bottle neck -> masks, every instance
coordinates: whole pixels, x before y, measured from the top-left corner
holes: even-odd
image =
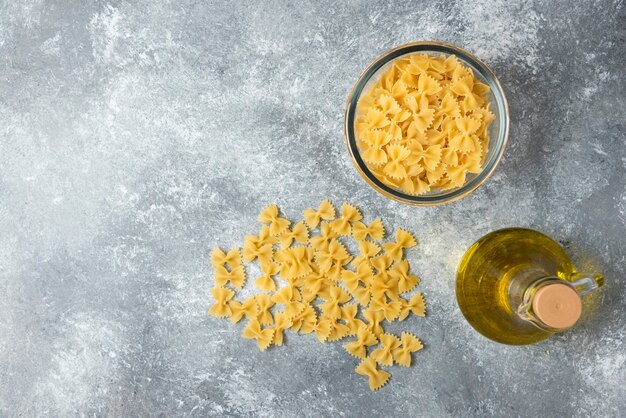
[[[558,332],[566,330],[575,324],[581,315],[582,309],[581,292],[579,292],[574,284],[563,280],[557,277],[544,277],[535,281],[528,286],[524,292],[521,303],[517,310],[518,315],[523,319],[530,322],[543,330],[551,332]]]

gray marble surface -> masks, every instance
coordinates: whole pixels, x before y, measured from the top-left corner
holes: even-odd
[[[0,1],[0,416],[204,416],[208,415],[257,416],[396,416],[624,416],[626,412],[626,282],[625,11],[623,1],[333,1],[200,2],[190,1],[83,2],[79,1]],[[241,327],[206,315],[211,299],[210,247],[240,245],[243,235],[257,230],[256,215],[261,207],[276,201],[292,219],[327,196],[338,204],[349,199],[371,217],[381,216],[390,228],[405,227],[415,232],[422,244],[408,256],[429,302],[429,318],[403,323],[427,344],[411,369],[392,368],[392,381],[380,391],[372,394],[339,343],[320,345],[313,336],[289,335],[287,346],[259,354],[253,343],[240,339]],[[500,78],[510,101],[512,125],[508,150],[491,180],[474,194],[454,204],[428,208],[408,207],[383,198],[361,180],[349,159],[342,133],[343,108],[349,91],[364,66],[384,50],[403,42],[433,38],[458,44],[482,57]],[[601,270],[606,276],[606,287],[577,328],[535,346],[511,347],[489,342],[470,328],[461,315],[454,297],[454,272],[461,255],[472,242],[490,230],[513,225],[539,228],[562,242],[580,269]]]

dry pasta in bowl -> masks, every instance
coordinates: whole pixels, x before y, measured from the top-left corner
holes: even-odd
[[[457,199],[477,188],[491,174],[502,154],[508,133],[508,122],[506,101],[499,85],[488,69],[479,61],[472,62],[467,56],[450,52],[448,44],[443,44],[441,51],[420,50],[410,52],[393,50],[373,63],[359,80],[346,108],[346,138],[356,166],[370,184],[389,197],[415,204],[437,204]],[[404,49],[412,51],[412,44]]]

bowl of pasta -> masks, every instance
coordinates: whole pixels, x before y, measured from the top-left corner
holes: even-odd
[[[451,44],[430,41],[405,44],[389,50],[372,62],[359,77],[347,101],[344,127],[347,146],[356,169],[370,186],[391,199],[413,205],[436,205],[455,201],[473,192],[491,176],[503,154],[508,137],[509,125],[508,104],[502,88],[492,71],[481,61],[469,52]]]

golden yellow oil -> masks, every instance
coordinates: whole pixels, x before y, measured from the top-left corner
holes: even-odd
[[[461,260],[457,273],[456,292],[461,311],[471,325],[484,336],[501,343],[517,345],[536,343],[549,337],[553,333],[541,329],[530,322],[521,318],[516,312],[522,300],[523,293],[530,284],[538,279],[549,276],[555,276],[569,281],[576,270],[560,245],[545,235],[533,230],[520,228],[509,228],[490,233],[472,245]]]

